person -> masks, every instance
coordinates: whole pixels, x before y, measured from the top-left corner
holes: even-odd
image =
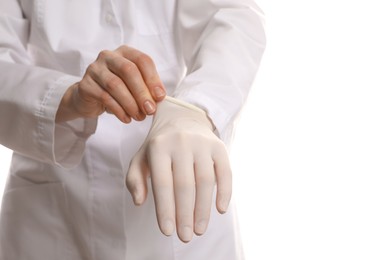
[[[157,259],[161,260],[182,259],[190,260],[199,259],[244,259],[234,206],[230,201],[232,186],[232,173],[229,165],[228,150],[237,116],[246,100],[265,47],[265,41],[262,12],[253,0],[236,0],[94,1],[2,0],[0,6],[0,143],[14,151],[2,203],[0,222],[0,260],[77,259]]]

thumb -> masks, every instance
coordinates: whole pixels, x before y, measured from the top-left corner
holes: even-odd
[[[142,205],[146,199],[147,195],[147,176],[149,176],[149,170],[148,165],[146,161],[146,157],[142,151],[139,151],[135,156],[131,162],[128,173],[126,179],[126,184],[127,188],[131,194],[135,205]]]

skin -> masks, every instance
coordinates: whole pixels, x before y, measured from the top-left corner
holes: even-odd
[[[217,208],[220,213],[226,212],[231,197],[231,172],[227,155],[224,145],[217,137],[212,146],[215,150],[223,149],[215,153],[222,158],[207,157],[204,150],[199,150],[197,156],[191,154],[196,147],[204,147],[200,143],[209,141],[195,132],[179,131],[174,131],[156,138],[163,142],[147,144],[148,150],[158,154],[163,153],[158,149],[172,148],[169,166],[164,164],[161,160],[155,160],[151,157],[145,156],[136,156],[132,161],[139,161],[140,169],[136,169],[134,174],[128,174],[126,184],[136,205],[143,205],[147,195],[147,178],[151,176],[157,217],[161,232],[169,237],[175,230],[182,242],[189,242],[194,234],[201,235],[206,231],[209,220],[214,187],[217,182]],[[124,123],[129,123],[133,120],[142,121],[148,115],[154,114],[156,110],[156,103],[163,100],[166,94],[165,89],[156,69],[154,62],[149,56],[133,48],[126,46],[121,46],[113,51],[102,50],[95,61],[89,65],[81,81],[74,84],[68,88],[63,97],[56,115],[56,122],[61,122],[79,118],[95,118],[106,112],[111,113]],[[172,140],[182,140],[184,133],[188,142],[181,142],[172,147]],[[176,147],[180,151],[186,151],[186,155],[175,151]],[[196,157],[200,159],[194,163],[191,158]],[[175,163],[183,160],[188,163]]]
[[[139,121],[145,119],[146,115],[153,115],[156,109],[156,102],[163,100],[166,94],[163,84],[157,72],[156,67],[152,59],[147,55],[137,50],[127,46],[121,46],[113,51],[102,50],[95,61],[89,65],[81,81],[74,84],[65,92],[56,115],[56,122],[61,122],[79,118],[95,118],[106,111],[115,115],[118,119],[124,123],[130,123],[132,119]]]

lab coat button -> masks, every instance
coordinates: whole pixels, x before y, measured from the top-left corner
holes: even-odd
[[[113,15],[111,13],[107,13],[105,16],[105,19],[108,24],[111,24],[113,20]]]

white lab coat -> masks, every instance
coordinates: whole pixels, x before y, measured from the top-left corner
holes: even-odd
[[[135,207],[124,184],[124,180],[131,158],[140,147],[149,129],[151,119],[124,125],[112,115],[104,114],[97,120],[83,118],[56,125],[54,118],[62,95],[69,86],[78,81],[102,49],[115,49],[125,43],[148,54],[153,58],[169,94],[205,109],[217,128],[216,132],[228,143],[235,119],[246,98],[264,49],[265,41],[261,12],[252,0],[160,0],[85,0],[81,1],[1,0],[0,5],[0,143],[15,151],[3,199],[0,221],[0,260],[38,260],[87,259],[100,260],[115,259],[190,260],[209,259],[218,260],[243,259],[233,206],[226,215],[219,215],[214,208],[207,233],[185,245],[176,236],[166,237],[159,232],[154,210],[153,199],[150,193],[144,206]]]

